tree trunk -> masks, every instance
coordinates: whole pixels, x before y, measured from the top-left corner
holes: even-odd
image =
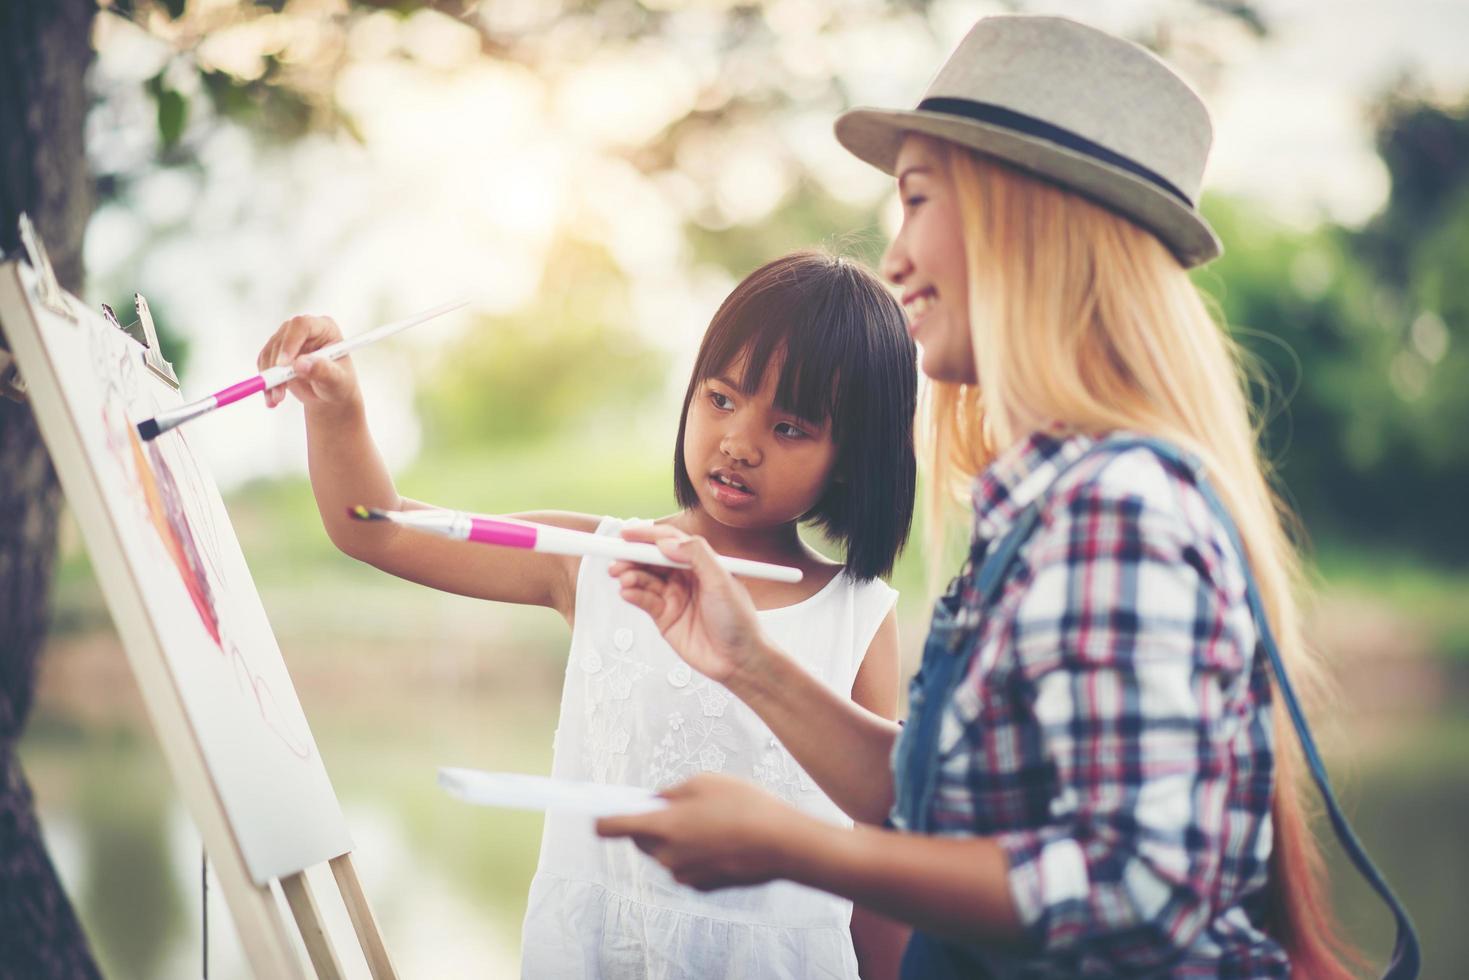
[[[34,810],[32,795],[15,753],[34,694],[37,661],[48,624],[60,496],[55,475],[29,406],[0,398],[0,977],[66,978],[99,976],[88,943],[47,853]],[[16,247],[18,213],[28,212],[47,246],[62,286],[75,293],[81,292],[83,232],[93,204],[83,141],[87,96],[83,79],[92,55],[90,33],[96,0],[0,0],[0,245],[8,252]]]

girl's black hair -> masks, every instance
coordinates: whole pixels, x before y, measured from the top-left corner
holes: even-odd
[[[715,314],[702,341],[682,407],[675,452],[674,482],[678,503],[687,510],[698,506],[698,497],[684,464],[683,449],[689,406],[701,382],[722,374],[744,354],[747,358],[739,386],[746,395],[757,392],[774,357],[780,370],[774,401],[779,410],[813,422],[829,422],[837,455],[828,488],[812,510],[803,516],[844,547],[848,571],[861,581],[889,573],[908,536],[914,506],[916,469],[913,436],[917,381],[916,351],[899,304],[876,276],[850,260],[812,250],[781,257],[755,270],[734,289]]]

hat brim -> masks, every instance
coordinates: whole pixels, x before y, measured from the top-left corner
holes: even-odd
[[[858,158],[892,175],[904,137],[913,132],[944,139],[995,157],[1080,194],[1128,218],[1154,233],[1187,268],[1201,265],[1223,254],[1222,243],[1198,211],[1145,179],[1120,168],[1039,137],[1030,136],[989,123],[923,110],[883,110],[859,108],[841,114],[834,125],[838,141]]]

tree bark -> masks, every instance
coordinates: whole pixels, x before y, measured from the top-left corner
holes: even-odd
[[[60,495],[55,475],[29,406],[0,398],[0,976],[36,978],[99,977],[89,945],[51,862],[35,815],[32,795],[15,753],[34,695],[37,661],[48,625]],[[8,253],[17,246],[16,218],[22,210],[29,214],[46,244],[62,287],[79,294],[83,277],[81,241],[93,204],[83,139],[87,100],[84,77],[92,56],[90,33],[96,0],[0,0],[0,244]]]

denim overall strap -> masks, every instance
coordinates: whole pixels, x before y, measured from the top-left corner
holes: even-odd
[[[961,621],[941,630],[936,623],[925,646],[920,682],[917,686],[918,713],[901,731],[895,777],[895,802],[910,831],[928,833],[938,769],[938,741],[945,706],[965,674],[974,650]],[[1030,536],[1040,512],[1038,501],[1024,510],[1009,533],[991,549],[981,563],[976,582],[980,609],[989,606],[1018,550]]]
[[[946,707],[956,687],[966,675],[974,650],[972,635],[979,622],[977,616],[968,622],[963,608],[948,610],[946,597],[936,605],[935,621],[926,642],[920,674],[910,694],[910,719],[901,732],[895,759],[895,808],[909,830],[916,833],[930,833],[934,793],[939,769],[938,740]],[[904,951],[900,968],[901,980],[977,980],[988,976],[982,949],[973,945],[941,939],[915,929]],[[1039,518],[1041,501],[1035,501],[1021,512],[1011,530],[988,550],[980,565],[975,581],[979,610],[991,606],[1020,547],[1028,540]],[[962,576],[957,584],[961,591],[965,582]]]
[[[1240,560],[1247,586],[1247,600],[1259,637],[1259,643],[1269,659],[1279,692],[1294,725],[1312,776],[1317,786],[1340,844],[1358,870],[1389,908],[1396,921],[1396,939],[1391,961],[1383,975],[1384,980],[1409,980],[1418,976],[1421,968],[1421,955],[1418,937],[1407,911],[1373,863],[1341,810],[1330,785],[1325,766],[1321,758],[1271,632],[1257,586],[1232,517],[1207,480],[1200,474],[1197,480],[1198,487],[1226,532]],[[1107,442],[1110,449],[1135,445],[1147,448],[1162,458],[1186,469],[1193,469],[1178,450],[1159,440],[1141,437],[1133,440]]]

